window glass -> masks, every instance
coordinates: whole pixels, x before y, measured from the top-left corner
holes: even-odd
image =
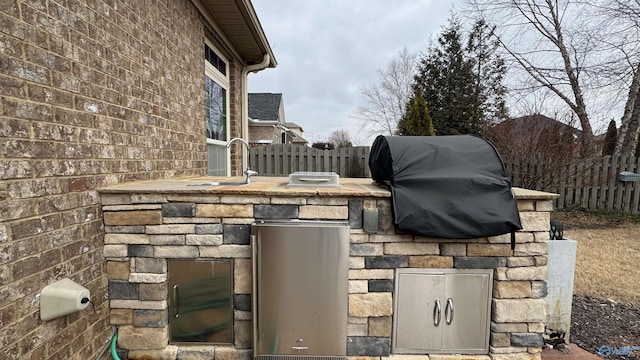
[[[227,91],[213,80],[207,76],[205,76],[205,102],[206,132],[207,138],[215,140],[227,141]]]
[[[229,168],[229,152],[226,147],[226,143],[229,138],[228,130],[229,124],[229,80],[227,74],[227,63],[225,59],[215,51],[212,46],[205,44],[204,54],[205,62],[205,127],[207,142],[207,173],[211,176],[227,176]]]
[[[226,176],[227,164],[227,149],[225,145],[210,144],[210,142],[207,146],[208,168],[208,176]]]
[[[209,46],[205,44],[205,59],[218,70],[221,74],[226,76],[226,65],[225,61],[218,56]]]

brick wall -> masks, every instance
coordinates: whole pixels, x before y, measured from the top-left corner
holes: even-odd
[[[231,170],[230,176],[242,176],[245,167],[241,166],[242,162],[242,153],[243,145],[236,143],[231,148]],[[235,91],[230,91],[230,119],[240,119],[242,112],[242,91],[239,90]],[[231,89],[241,89],[242,83],[241,74],[242,70],[236,59],[230,62],[229,76]],[[241,125],[241,121],[231,121],[231,125],[229,131],[229,138],[239,137],[243,137]]]
[[[274,143],[280,143],[276,141],[276,136],[280,136],[281,130],[277,129],[273,127],[255,126],[249,126],[250,132],[249,138],[251,141],[264,140],[270,140]]]
[[[102,186],[130,180],[162,178],[206,173],[203,100],[203,47],[205,31],[197,12],[188,0],[134,1],[108,0],[39,0],[33,1],[5,0],[0,3],[0,224],[0,359],[42,359],[93,358],[112,334],[107,316],[107,283],[102,252],[103,241],[102,214],[96,189]],[[66,276],[90,289],[96,312],[90,309],[47,322],[40,321],[38,292],[46,285]],[[229,56],[231,79],[231,115],[234,120],[240,116],[240,61]],[[232,127],[232,135],[240,131]]]
[[[120,326],[119,346],[130,351],[128,356],[176,359],[202,354],[231,356],[236,359],[249,360],[251,356],[250,308],[237,306],[247,302],[251,292],[250,225],[257,219],[307,219],[348,220],[350,228],[349,313],[347,332],[349,338],[347,351],[350,358],[388,359],[391,347],[395,268],[410,268],[493,269],[493,285],[489,355],[463,357],[472,360],[539,360],[544,329],[547,268],[547,245],[550,213],[552,206],[551,199],[519,199],[518,203],[523,229],[516,233],[516,249],[511,251],[510,235],[468,240],[435,239],[397,233],[394,227],[390,200],[386,198],[364,197],[245,196],[210,194],[148,194],[135,192],[123,194],[113,193],[101,194],[107,234],[105,249],[110,282],[115,290],[111,294],[111,323]],[[127,280],[132,288],[147,286],[167,286],[167,259],[234,259],[234,343],[226,346],[185,346],[169,344],[168,302],[166,296],[149,297],[141,292],[117,291],[115,286]],[[377,209],[379,214],[378,233],[372,234],[363,231],[363,209]],[[148,325],[145,310],[156,310],[156,322]],[[161,264],[150,271],[137,264],[151,261]],[[454,356],[431,355],[440,359],[460,359]]]

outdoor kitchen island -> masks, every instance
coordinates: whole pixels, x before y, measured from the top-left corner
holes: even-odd
[[[470,240],[434,239],[400,233],[394,227],[390,192],[367,179],[342,178],[337,188],[307,187],[287,187],[287,178],[253,177],[250,185],[214,185],[230,178],[194,177],[126,183],[100,189],[105,226],[104,253],[109,283],[110,323],[118,327],[118,346],[124,359],[252,359],[252,272],[251,225],[257,221],[287,219],[341,221],[349,224],[347,354],[350,359],[377,359],[390,357],[420,359],[477,359],[516,360],[539,359],[543,342],[547,269],[547,246],[553,194],[514,188],[523,229],[515,233],[515,250],[511,248],[511,234]],[[478,293],[468,298],[487,298],[489,324],[485,335],[489,342],[488,351],[461,355],[462,351],[403,351],[394,343],[394,310],[400,294],[395,294],[398,274],[423,274],[419,269],[461,272],[488,272],[493,277],[487,294]],[[179,292],[187,291],[171,282],[173,278],[189,278],[184,272],[204,263],[213,264],[205,270],[215,274],[204,286],[213,286],[222,293],[227,285],[228,297],[217,295],[220,305],[211,316],[219,319],[208,327],[218,333],[209,338],[198,335],[190,338],[181,335],[195,329],[177,329],[177,319],[189,317],[179,312]],[[442,326],[465,313],[463,308],[449,308],[448,298],[442,300]],[[427,329],[436,317],[436,310],[431,302],[425,309]],[[436,321],[440,323],[439,302]],[[182,326],[190,327],[196,320]]]

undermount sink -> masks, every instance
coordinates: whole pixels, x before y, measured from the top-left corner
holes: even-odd
[[[189,186],[238,186],[249,185],[242,181],[234,181],[224,182],[210,181],[206,181],[208,182],[204,182],[189,184],[186,185]]]

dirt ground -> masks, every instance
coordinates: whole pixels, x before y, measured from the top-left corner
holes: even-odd
[[[571,341],[584,349],[597,354],[603,349],[602,357],[609,359],[640,359],[640,223],[640,216],[604,216],[579,212],[553,212],[552,218],[562,221],[564,228],[564,236],[578,241],[572,314]],[[633,349],[624,347],[639,347],[628,355],[615,355],[607,350],[616,350],[623,352]]]
[[[571,342],[590,352],[598,354],[602,348],[601,356],[611,359],[640,359],[640,309],[627,304],[619,303],[608,300],[603,300],[583,295],[575,295],[573,298],[572,315]],[[633,351],[627,356],[610,354],[611,349],[616,349],[624,351],[626,346],[638,346],[637,350]]]

